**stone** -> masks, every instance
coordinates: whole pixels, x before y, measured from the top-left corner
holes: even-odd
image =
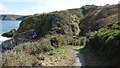
[[[10,31],[2,34],[3,37],[7,37],[10,38],[14,36],[16,32],[16,29],[13,29]]]

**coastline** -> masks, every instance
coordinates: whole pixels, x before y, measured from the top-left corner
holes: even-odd
[[[17,21],[19,20],[0,20],[1,21],[0,26],[0,46],[1,44],[1,43],[7,40],[12,39],[10,38],[4,37],[3,38],[2,33],[8,32],[12,29],[16,29],[17,30],[19,26],[19,25],[22,21],[21,20]],[[6,21],[10,22],[10,23],[15,24],[15,26],[11,26],[10,28],[5,29],[5,27],[8,27],[4,25],[7,25],[9,23],[2,25],[4,24],[1,23],[5,22],[6,23]],[[17,22],[18,24],[16,24]],[[12,22],[13,22],[14,23],[12,23]]]
[[[12,39],[10,38],[9,38],[1,36],[1,33],[0,35],[0,46],[1,44],[1,43],[7,40]]]

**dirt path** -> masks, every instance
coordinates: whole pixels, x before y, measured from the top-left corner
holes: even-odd
[[[74,52],[75,56],[75,61],[74,66],[84,66],[84,58],[82,54],[77,51],[73,50],[76,52]]]
[[[42,66],[84,66],[84,58],[82,54],[80,52],[79,54],[79,49],[82,47],[78,46],[65,46],[60,48],[59,48],[55,50],[54,51],[55,54],[53,55],[49,55],[49,54],[45,56],[45,60],[41,63],[45,64]]]
[[[79,47],[75,47],[71,50],[75,53],[73,53],[75,60],[73,66],[84,66],[85,65],[84,60],[85,62],[84,57],[79,51],[79,49],[84,48],[81,46]]]
[[[45,59],[43,63],[46,65],[44,66],[100,66],[104,64],[104,66],[106,61],[103,61],[103,58],[99,59],[100,58],[96,58],[98,57],[93,54],[95,53],[93,53],[89,50],[86,49],[85,52],[79,50],[83,48],[82,46],[64,46],[60,48],[59,48],[53,51],[56,53],[53,55],[49,55],[49,53],[46,57],[45,55]],[[58,56],[55,56],[56,55]]]

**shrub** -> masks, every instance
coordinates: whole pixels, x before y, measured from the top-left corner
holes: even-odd
[[[56,47],[65,46],[63,45],[68,45],[72,40],[72,38],[70,36],[66,35],[59,35],[55,37],[50,40],[52,45],[52,46]]]
[[[41,53],[42,52],[46,52],[54,49],[53,48],[51,45],[50,41],[48,40],[47,40],[43,42],[35,42],[25,43],[18,46],[13,49],[13,50],[3,53],[2,58],[2,63],[1,61],[2,65],[7,66],[37,66],[41,64],[41,60],[43,59],[40,59]]]
[[[51,46],[51,42],[50,41],[46,41],[40,44],[42,45],[41,48],[44,49],[42,50],[46,52],[54,49],[54,48],[55,47]]]
[[[89,41],[88,42],[90,47],[91,45],[91,48],[97,52],[98,52],[102,55],[106,57],[107,59],[112,60],[112,61],[116,59],[120,60],[118,57],[120,57],[120,51],[119,53],[120,43],[120,38],[119,40],[120,36],[120,30],[113,28],[113,26],[109,27],[108,29],[104,29],[97,31],[93,33],[92,32],[90,38],[89,36]],[[120,63],[120,62],[114,62],[112,63],[116,64]],[[117,24],[116,25],[117,27]]]

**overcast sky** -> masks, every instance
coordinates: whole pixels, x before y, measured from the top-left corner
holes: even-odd
[[[0,14],[14,14],[25,15],[29,15],[37,13],[49,12],[54,11],[58,10],[57,11],[66,9],[79,8],[84,5],[92,5],[92,4],[96,5],[100,5],[113,4],[118,4],[119,0],[0,0]]]

